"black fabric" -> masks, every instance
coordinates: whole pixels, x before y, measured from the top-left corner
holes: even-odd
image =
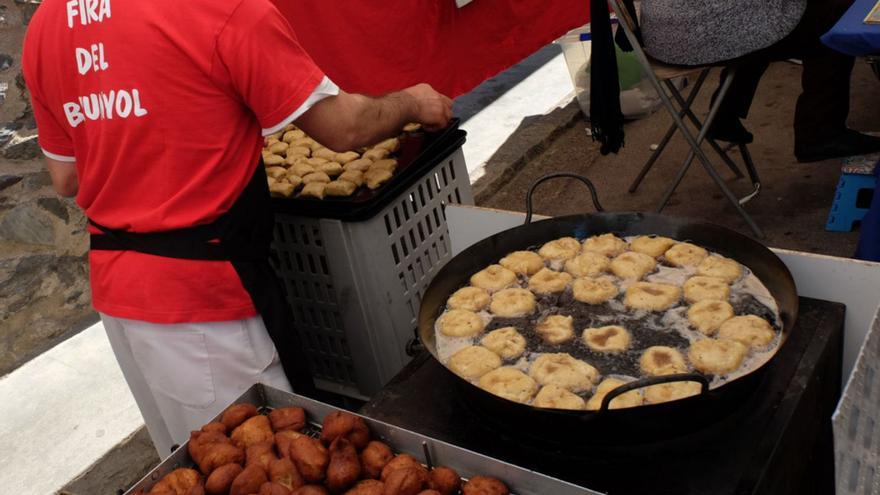
[[[306,355],[297,331],[293,325],[293,316],[286,299],[283,285],[270,265],[270,246],[273,234],[274,219],[267,182],[261,161],[251,180],[230,210],[211,224],[157,233],[134,233],[111,229],[89,221],[104,233],[91,235],[91,248],[97,250],[127,250],[173,258],[199,260],[227,260],[231,262],[262,319],[275,346],[287,377],[296,392],[305,395],[314,395],[316,391],[308,368]]]
[[[590,116],[592,136],[594,140],[600,142],[600,154],[617,153],[624,143],[623,116],[620,105],[620,91],[616,58],[608,4],[602,0],[591,2],[591,35],[592,39],[591,60]]]

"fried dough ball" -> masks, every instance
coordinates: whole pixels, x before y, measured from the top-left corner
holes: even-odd
[[[286,154],[287,157],[297,156],[306,158],[310,155],[311,151],[308,147],[302,146],[290,146],[287,151]]]
[[[428,485],[431,490],[434,490],[441,495],[452,495],[458,493],[461,487],[462,481],[460,477],[456,471],[450,468],[442,466],[438,466],[431,470],[429,476]]]
[[[427,475],[427,469],[417,460],[412,456],[408,454],[400,454],[391,459],[382,470],[380,478],[384,483],[390,474],[392,472],[399,469],[410,468],[423,469]]]
[[[300,162],[295,164],[290,167],[288,172],[291,173],[291,172],[300,177],[303,177],[310,174],[316,172],[316,168],[304,162]]]
[[[165,492],[175,495],[193,495],[196,493],[205,493],[196,491],[200,488],[204,488],[201,475],[194,469],[180,468],[174,470],[165,476],[151,489],[151,493],[161,493]]]
[[[490,304],[491,298],[489,294],[486,290],[481,288],[468,286],[458,290],[447,300],[447,304],[450,309],[460,309],[475,312],[483,310]]]
[[[608,257],[600,253],[589,251],[585,251],[572,258],[565,261],[564,270],[571,275],[578,277],[595,277],[607,271],[610,265],[610,261]]]
[[[365,180],[363,172],[355,170],[348,170],[341,173],[337,178],[338,181],[344,181],[349,182],[353,184],[357,187],[363,186]]]
[[[448,368],[463,378],[470,380],[474,380],[495,369],[501,366],[502,360],[498,355],[486,348],[481,346],[467,346],[454,353],[448,360]]]
[[[587,403],[586,408],[589,410],[599,410],[606,395],[626,382],[622,380],[613,378],[605,378],[597,387],[596,391]],[[639,406],[643,404],[644,400],[642,390],[638,389],[626,392],[614,398],[608,405],[608,409],[619,409]]]
[[[375,479],[368,479],[360,481],[353,487],[344,494],[346,495],[383,495],[384,491],[384,483]]]
[[[233,445],[224,436],[224,441],[211,442],[194,447],[189,450],[190,455],[199,467],[200,471],[205,475],[209,475],[217,468],[229,463],[242,463],[245,457],[243,449]]]
[[[257,464],[261,466],[264,470],[268,471],[269,465],[272,461],[277,459],[274,448],[274,442],[269,441],[250,444],[245,450],[246,466]]]
[[[529,289],[539,294],[548,294],[561,292],[567,288],[572,281],[572,276],[564,272],[558,272],[547,268],[543,268],[530,277],[528,283]]]
[[[509,360],[516,359],[524,353],[526,346],[526,339],[513,327],[504,327],[489,332],[486,336],[481,339],[480,344],[498,355],[505,360]]]
[[[329,492],[322,486],[318,485],[305,485],[294,491],[292,495],[328,495]]]
[[[429,490],[424,490],[418,493],[417,495],[442,495],[440,492],[432,489],[427,489]]]
[[[230,432],[240,425],[246,420],[258,414],[257,408],[252,404],[244,403],[242,404],[236,404],[229,407],[222,413],[220,421],[226,427],[226,431]]]
[[[566,342],[570,340],[574,337],[573,322],[573,317],[561,315],[550,315],[537,323],[535,330],[542,338],[546,342],[553,345],[558,345]]]
[[[383,469],[394,456],[388,445],[378,441],[371,441],[361,453],[361,462],[363,469],[363,473],[370,478],[376,479],[380,477]]]
[[[590,237],[583,242],[583,250],[599,253],[609,257],[614,257],[619,255],[627,249],[627,245],[625,241],[610,233]]]
[[[212,422],[206,424],[202,426],[201,431],[204,432],[217,432],[225,435],[226,431],[226,427],[223,423],[219,422]]]
[[[388,181],[393,177],[393,173],[386,169],[373,169],[372,165],[364,174],[365,181],[368,188],[372,190],[376,189]]]
[[[769,323],[764,319],[754,315],[748,315],[744,316],[736,316],[724,322],[720,327],[718,334],[718,338],[737,341],[753,348],[761,348],[766,346],[771,343],[775,336],[775,332]]]
[[[313,156],[313,157],[308,159],[303,163],[306,163],[310,165],[316,169],[317,170],[319,166],[325,163],[329,163],[329,160],[325,158]],[[314,156],[314,151],[313,154]]]
[[[729,303],[723,301],[705,300],[694,304],[687,310],[687,317],[690,324],[695,328],[704,334],[709,335],[713,334],[720,328],[721,324],[733,317],[735,314],[733,308]]]
[[[600,304],[616,297],[619,293],[619,289],[612,279],[609,277],[592,278],[582,277],[574,280],[572,287],[572,291],[574,299],[581,302],[589,304]]]
[[[209,475],[205,484],[205,491],[207,495],[223,495],[227,494],[234,480],[244,469],[241,465],[234,463],[230,463],[217,468]]]
[[[713,255],[704,259],[697,268],[697,272],[699,275],[715,277],[723,279],[728,283],[732,283],[738,280],[743,274],[742,266],[734,260],[717,255]]]
[[[502,482],[494,478],[479,476],[474,476],[463,485],[462,490],[462,495],[509,495],[509,491],[506,485]]]
[[[331,444],[336,438],[343,437],[350,441],[354,448],[360,450],[366,447],[370,440],[370,431],[365,421],[360,417],[344,411],[335,411],[326,416],[323,421],[323,426],[321,434],[321,440],[326,445]]]
[[[645,402],[649,404],[655,404],[673,401],[700,394],[701,388],[701,384],[694,382],[671,382],[645,387]]]
[[[678,267],[697,266],[709,255],[708,251],[696,245],[688,243],[678,243],[667,250],[664,254],[666,261],[673,265]]]
[[[304,435],[294,439],[289,446],[289,455],[304,480],[310,483],[319,483],[323,481],[329,461],[329,454],[326,448],[317,440]]]
[[[266,482],[260,487],[260,491],[256,495],[290,495],[291,491],[285,487],[279,484],[271,482]]]
[[[394,470],[390,472],[384,482],[384,495],[416,495],[424,489],[428,482],[429,476],[426,470],[420,466],[420,468],[412,467],[406,467]]]
[[[285,153],[288,148],[288,144],[283,142],[276,142],[268,147],[268,151],[276,155],[280,154]]]
[[[310,182],[312,183],[305,184],[299,195],[301,197],[312,197],[318,199],[323,199],[325,195],[324,189],[325,191],[326,184],[322,182]]]
[[[573,410],[583,410],[585,407],[585,402],[581,397],[563,388],[551,384],[542,387],[531,404],[536,407],[560,409]]]
[[[278,166],[270,166],[265,169],[267,176],[277,179],[287,176],[287,171],[285,168]]]
[[[586,345],[595,351],[600,352],[620,352],[625,350],[629,347],[631,339],[629,332],[624,327],[617,325],[613,325],[594,328],[588,328],[583,331],[582,339]]]
[[[357,152],[351,151],[346,151],[348,152],[338,153],[334,156],[333,160],[344,165],[353,161],[359,158],[361,156]]]
[[[302,180],[305,185],[316,182],[325,184],[331,181],[330,177],[324,172],[320,171],[316,171],[302,176]]]
[[[290,143],[296,140],[305,137],[305,133],[302,131],[297,129],[295,130],[291,130],[284,132],[282,139],[283,142]]]
[[[285,158],[282,157],[276,154],[269,154],[263,158],[264,166],[277,166],[281,165],[285,163]]]
[[[390,155],[389,150],[382,148],[373,148],[363,153],[363,158],[374,160],[381,160],[385,158]]]
[[[482,288],[490,292],[494,292],[514,285],[517,281],[516,274],[512,271],[500,265],[495,264],[487,267],[471,276],[470,281],[471,285],[477,287]]]
[[[343,197],[351,196],[357,188],[356,184],[343,180],[337,180],[326,184],[324,191],[327,196]]]
[[[683,356],[678,350],[671,347],[663,346],[652,346],[645,350],[640,358],[640,368],[647,375],[655,376],[684,373],[688,370]]]
[[[398,138],[393,137],[385,140],[375,145],[374,148],[386,149],[390,152],[396,151],[399,147],[400,143]]]
[[[656,258],[662,255],[677,242],[667,237],[655,236],[639,236],[630,242],[630,250]]]
[[[691,344],[688,353],[689,360],[697,370],[707,374],[720,375],[732,372],[739,368],[748,351],[748,347],[739,342],[731,340],[719,340],[706,338]]]
[[[330,456],[330,461],[327,470],[326,479],[326,483],[331,492],[338,493],[343,491],[352,486],[359,478],[361,474],[361,467],[360,460],[354,447],[350,441],[342,436],[338,436],[331,444],[329,448]]]
[[[575,393],[583,392],[592,388],[594,382],[598,380],[600,374],[598,370],[586,362],[577,359],[566,353],[544,353],[537,358],[529,369],[529,375],[542,385],[555,385]]]
[[[479,381],[479,386],[490,393],[515,402],[526,403],[533,397],[537,390],[538,386],[535,380],[516,368],[510,367],[502,367],[489,372],[483,375]]]
[[[280,457],[289,457],[289,444],[296,438],[303,436],[302,434],[292,430],[284,430],[276,433],[275,438],[276,449]]]
[[[681,289],[675,285],[647,282],[636,282],[626,289],[624,300],[625,305],[632,308],[653,311],[662,311],[674,306],[678,303],[681,297]]]
[[[381,159],[373,162],[369,170],[385,170],[392,173],[396,170],[398,163],[397,159]]]
[[[279,194],[284,197],[288,197],[292,196],[295,190],[296,186],[288,182],[273,182],[269,184],[269,189],[271,193]]]
[[[280,485],[292,491],[306,484],[292,460],[286,457],[283,458],[274,460],[270,463],[268,471],[270,481]]]
[[[624,279],[633,279],[637,280],[652,272],[656,266],[656,260],[652,257],[643,253],[631,252],[625,252],[614,258],[610,263],[610,270],[617,276]]]
[[[345,171],[358,171],[364,173],[369,169],[372,164],[372,160],[368,159],[360,158],[362,159],[357,159],[350,162],[346,163],[343,167]]]
[[[262,415],[257,415],[248,419],[232,431],[230,438],[235,445],[242,448],[261,442],[272,441],[274,437],[269,418]]]
[[[327,160],[334,160],[337,154],[338,153],[327,148],[323,148],[313,152],[314,157],[323,158]]]
[[[730,293],[730,289],[727,283],[722,279],[714,277],[702,276],[695,276],[688,279],[683,286],[683,291],[686,302],[693,303],[709,300],[722,301],[728,301]]]
[[[494,293],[491,298],[490,311],[494,315],[502,317],[522,317],[532,314],[536,308],[536,301],[532,292],[528,290],[519,288],[507,288]]]
[[[275,409],[268,414],[272,429],[276,432],[288,430],[299,431],[306,425],[306,415],[304,409],[300,407],[286,407]]]
[[[421,130],[422,126],[420,123],[408,123],[403,127],[402,131],[405,132],[415,132]]]
[[[481,333],[485,326],[483,319],[475,313],[461,309],[452,309],[445,312],[439,319],[437,323],[441,333],[450,337],[469,337]]]
[[[565,260],[576,257],[581,251],[581,245],[579,241],[572,237],[563,237],[546,243],[539,249],[538,254],[542,257],[549,260]]]
[[[230,487],[229,495],[248,495],[259,492],[261,486],[268,481],[267,475],[263,468],[256,464],[248,466],[235,478]]]
[[[529,251],[516,251],[510,253],[499,261],[499,264],[512,271],[517,274],[529,276],[539,271],[545,266],[543,258],[535,252]]]

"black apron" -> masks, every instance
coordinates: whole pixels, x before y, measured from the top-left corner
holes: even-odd
[[[315,391],[299,336],[293,327],[292,312],[286,300],[283,286],[269,263],[270,247],[273,235],[274,219],[264,167],[261,160],[250,181],[229,211],[210,224],[154,233],[133,233],[109,228],[88,220],[103,233],[90,235],[90,249],[95,250],[133,251],[164,257],[195,260],[230,261],[263,320],[276,349],[287,377],[296,392],[313,396]]]

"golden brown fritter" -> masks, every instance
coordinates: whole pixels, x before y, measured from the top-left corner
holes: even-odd
[[[205,486],[206,495],[224,495],[228,493],[233,481],[243,470],[242,465],[231,463],[216,468],[208,477]]]
[[[330,414],[324,418],[321,436],[321,441],[326,445],[332,443],[336,438],[341,436],[347,438],[357,450],[361,450],[366,447],[370,440],[370,432],[365,422],[361,417],[342,411],[338,411]]]
[[[378,441],[371,441],[361,453],[361,462],[363,469],[363,474],[369,478],[378,479],[387,463],[395,456],[387,445]]]
[[[330,460],[327,470],[326,479],[326,483],[331,492],[339,493],[350,487],[360,478],[361,472],[361,467],[360,460],[356,451],[352,444],[344,437],[337,437],[331,444],[329,448]]]
[[[306,415],[304,409],[300,407],[288,407],[284,408],[279,408],[274,410],[269,413],[268,417],[271,423],[272,429],[276,432],[288,430],[299,431],[306,425]]]
[[[465,483],[462,489],[463,495],[509,495],[509,491],[506,485],[502,482],[494,478],[479,476],[475,476]]]
[[[318,441],[307,436],[302,436],[293,440],[290,444],[288,453],[304,480],[310,483],[319,483],[324,480],[329,462],[329,454],[326,448]]]
[[[285,458],[274,460],[270,463],[268,471],[269,475],[269,479],[273,482],[281,485],[292,491],[304,485],[305,482],[293,462],[293,461],[285,457]]]
[[[224,424],[227,432],[230,432],[251,417],[255,416],[259,413],[254,405],[245,403],[246,404],[236,404],[231,406],[224,411],[221,416],[220,422]]]
[[[422,466],[421,463],[412,456],[408,454],[400,454],[391,459],[382,470],[381,475],[381,481],[386,481],[389,474],[395,470],[409,467],[420,468],[424,470],[427,475],[427,469]]]
[[[430,489],[435,490],[442,495],[451,495],[456,494],[460,490],[462,481],[457,472],[448,467],[438,466],[433,469],[429,474],[429,480],[428,485]]]
[[[277,459],[274,447],[274,442],[270,441],[251,444],[245,449],[246,461],[246,466],[250,466],[252,464],[259,464],[264,470],[268,472],[270,461]]]
[[[167,492],[174,495],[193,495],[198,492],[204,493],[204,485],[201,475],[193,469],[181,468],[173,471],[165,476],[152,488],[150,493],[160,493]]]
[[[344,494],[346,495],[384,495],[384,483],[380,481],[372,479],[367,479],[359,482],[353,487]]]
[[[266,474],[262,467],[256,464],[252,464],[244,469],[234,480],[230,488],[229,495],[250,495],[259,492],[261,486],[268,481]]]
[[[233,430],[230,436],[233,443],[237,446],[244,448],[254,444],[273,440],[274,436],[269,419],[266,416],[258,415],[249,418]]]

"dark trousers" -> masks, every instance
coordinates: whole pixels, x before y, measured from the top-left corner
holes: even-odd
[[[844,130],[849,110],[850,78],[854,63],[854,58],[832,50],[821,43],[820,36],[829,30],[851,4],[853,0],[808,0],[805,12],[800,22],[792,32],[774,45],[732,61],[737,67],[736,76],[720,109],[719,118],[732,117],[746,118],[760,80],[772,61],[799,58],[803,61],[802,92],[797,102],[794,121],[796,148],[798,143],[807,143],[825,139]],[[726,68],[722,73],[722,79],[729,72]]]

